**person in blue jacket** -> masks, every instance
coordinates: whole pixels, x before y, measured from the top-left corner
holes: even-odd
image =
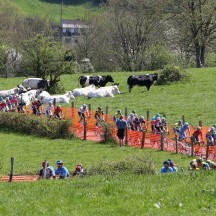
[[[67,168],[63,166],[63,161],[59,160],[55,163],[57,164],[57,168],[55,170],[55,175],[58,176],[60,177],[58,178],[68,178],[70,176],[69,172]]]
[[[120,146],[120,147],[123,146],[123,143],[125,130],[127,126],[127,122],[124,120],[122,115],[120,115],[120,117],[116,120],[117,134],[119,140]]]
[[[163,168],[162,166],[161,173],[166,173],[173,172],[173,170],[170,165],[170,161],[166,160],[168,161],[165,161],[163,162],[164,166]]]

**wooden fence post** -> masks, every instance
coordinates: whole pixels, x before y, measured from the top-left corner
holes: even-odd
[[[194,137],[192,135],[191,140],[191,155],[193,158],[194,154]]]
[[[149,111],[147,111],[147,121],[149,121]]]
[[[84,135],[83,140],[86,140],[87,127],[87,123],[85,119],[85,117],[83,122],[84,126]]]
[[[165,150],[164,149],[164,133],[161,132],[161,151]]]
[[[183,125],[185,122],[185,117],[186,116],[182,115],[182,119]]]
[[[208,159],[209,154],[208,156],[209,151],[209,147],[210,143],[211,142],[207,141],[206,152],[206,160],[208,160]]]
[[[128,110],[126,106],[125,108],[125,118],[127,118],[128,114]]]
[[[54,97],[53,102],[54,108],[56,105],[56,97],[55,99]]]
[[[12,182],[13,175],[14,167],[14,157],[11,157],[11,167],[9,179],[9,182]]]
[[[175,140],[176,150],[176,154],[178,154],[178,136],[179,135],[175,134]]]
[[[43,169],[43,178],[46,179],[46,175],[47,167],[47,160],[45,160],[45,167]]]
[[[74,111],[75,105],[73,100],[71,104],[72,112],[72,117],[74,117]]]
[[[199,126],[202,127],[202,121],[200,119],[199,124]]]
[[[125,144],[128,145],[128,127],[126,127],[125,132]]]
[[[144,148],[145,140],[146,131],[143,131],[142,138],[141,148]]]
[[[108,114],[108,110],[109,110],[107,105],[106,108],[106,114]]]

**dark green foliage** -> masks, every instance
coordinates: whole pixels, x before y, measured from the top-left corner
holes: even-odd
[[[102,175],[109,175],[124,174],[128,173],[137,174],[156,174],[157,172],[156,167],[155,169],[154,163],[151,159],[147,158],[143,158],[143,157],[138,156],[136,157],[130,157],[123,159],[114,161],[106,162],[102,162],[100,163],[96,166],[92,166],[90,170],[89,171],[89,175],[93,175],[97,174]]]
[[[71,125],[71,121],[69,120],[62,120],[52,119],[52,120],[35,116],[30,116],[25,114],[17,113],[9,113],[1,112],[0,115],[0,128],[5,129],[9,129],[9,130],[17,132],[26,134],[30,134],[42,137],[46,137],[54,139],[59,138],[70,138],[72,135],[69,129]]]
[[[164,68],[165,65],[172,64],[170,63],[174,61],[174,59],[173,55],[165,45],[161,44],[157,44],[150,47],[149,54],[149,56],[147,56],[147,69],[150,70],[156,70]]]
[[[102,125],[103,129],[103,138],[102,136],[103,143],[116,143],[116,141],[113,134],[113,130],[111,129],[113,129],[112,124],[111,126],[108,122],[107,124],[104,124]]]
[[[159,78],[157,82],[157,84],[161,85],[165,84],[169,84],[174,82],[183,81],[189,78],[189,77],[186,73],[186,71],[177,66],[173,65],[168,65],[163,69],[161,70]]]

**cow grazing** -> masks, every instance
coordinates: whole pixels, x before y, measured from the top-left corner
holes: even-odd
[[[74,99],[75,98],[72,93],[73,92],[69,91],[67,92],[63,95],[50,95],[50,96],[43,99],[42,102],[42,103],[47,104],[50,102],[53,102],[55,98],[57,104],[58,103],[69,103],[70,99]]]
[[[78,80],[79,81],[81,86],[83,87],[88,86],[92,84],[94,84],[96,86],[103,87],[109,82],[114,82],[113,78],[111,77],[113,76],[107,75],[105,76],[80,76]]]
[[[29,79],[25,79],[22,83],[22,84],[25,88],[38,89],[45,89],[49,86],[50,82],[49,80],[44,80],[41,78],[27,78]]]
[[[72,92],[75,97],[80,96],[87,96],[89,92],[92,92],[90,91],[95,90],[95,85],[91,84],[92,85],[82,88],[77,88],[72,91]]]
[[[93,98],[111,97],[114,97],[114,94],[120,94],[120,92],[117,85],[113,85],[115,86],[102,87],[92,91],[88,94],[88,99]]]
[[[147,90],[149,90],[151,86],[154,82],[155,81],[158,79],[158,74],[156,73],[154,74],[138,75],[129,76],[127,82],[128,87],[129,91],[129,93],[131,93],[131,89],[136,85],[141,86],[146,86]]]

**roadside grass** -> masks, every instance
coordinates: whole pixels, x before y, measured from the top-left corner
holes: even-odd
[[[48,17],[50,18],[56,22],[60,23],[61,5],[61,0],[59,0],[59,4],[53,3],[45,2],[38,0],[30,0],[32,1],[26,0],[11,0],[16,7],[18,7],[20,12],[25,15],[28,16],[34,16],[36,15],[44,17]],[[72,5],[74,4],[69,5],[65,5],[63,4],[62,14],[62,18],[65,19],[88,19],[98,15],[99,13],[99,8],[95,6],[90,2],[86,2],[86,3],[79,5]]]
[[[109,114],[113,115],[119,107],[124,114],[126,106],[129,114],[134,109],[140,117],[142,115],[146,116],[146,110],[150,111],[150,118],[156,113],[166,114],[166,117],[169,124],[173,124],[177,121],[184,115],[189,124],[196,126],[201,119],[204,125],[211,125],[216,123],[214,104],[216,104],[216,99],[215,95],[216,89],[215,80],[216,72],[216,68],[210,68],[194,69],[190,68],[186,70],[191,77],[189,81],[182,83],[174,83],[170,85],[153,85],[148,92],[145,87],[135,87],[132,89],[132,93],[128,93],[127,84],[127,78],[134,73],[124,72],[100,73],[96,73],[94,74],[107,75],[112,75],[115,82],[120,83],[119,87],[121,94],[117,95],[113,98],[108,97],[106,98],[100,98],[87,100],[87,97],[78,97],[74,100],[76,108],[80,106],[84,103],[91,104],[93,111],[99,105],[105,109],[107,105],[109,108]],[[79,87],[78,82],[78,78],[81,74],[75,74],[73,75],[63,75],[61,78],[61,83],[66,90],[72,90],[75,88]],[[22,82],[24,78],[20,77],[18,78],[8,78],[10,79],[0,78],[0,89],[8,89],[14,87]],[[152,73],[149,71],[147,72],[138,72],[135,74],[141,74]],[[68,107],[72,104],[64,104]],[[111,83],[107,84],[111,86]]]
[[[12,133],[5,131],[1,131],[1,136],[0,171],[1,175],[6,175],[9,173],[11,156],[15,156],[15,174],[21,174],[36,173],[40,168],[41,163],[44,159],[48,159],[51,165],[55,166],[55,161],[59,159],[64,160],[64,164],[70,171],[74,171],[76,163],[82,163],[87,170],[101,161],[106,162],[119,160],[137,156],[154,160],[156,169],[160,171],[163,161],[169,158],[173,159],[180,169],[178,174],[174,174],[138,175],[134,174],[112,175],[96,175],[79,178],[75,177],[67,180],[43,180],[35,182],[9,183],[0,182],[0,215],[181,215],[201,215],[205,214],[210,215],[214,215],[216,210],[215,203],[215,197],[216,193],[214,184],[216,172],[212,171],[188,172],[187,168],[192,158],[183,155],[164,152],[148,149],[139,149],[127,147],[119,147],[107,144],[105,145],[77,139],[73,140],[56,140],[40,139],[32,136],[28,136]]]

